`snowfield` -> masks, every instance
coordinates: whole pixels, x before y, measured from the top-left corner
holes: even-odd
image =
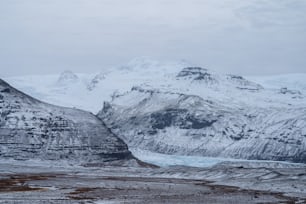
[[[130,91],[133,87],[138,86],[144,88],[195,95],[205,98],[220,101],[225,104],[234,105],[237,103],[241,103],[259,106],[266,106],[294,105],[305,105],[306,74],[291,74],[275,76],[248,76],[245,78],[239,76],[229,75],[222,75],[214,73],[210,70],[204,69],[206,73],[211,75],[203,80],[200,80],[182,76],[178,78],[176,77],[185,67],[195,67],[191,64],[184,61],[176,62],[158,62],[148,58],[137,58],[122,66],[109,68],[99,73],[85,74],[66,71],[58,75],[47,75],[6,77],[4,79],[16,88],[38,99],[57,105],[78,108],[96,113],[101,110],[104,101],[110,101],[113,97]],[[265,88],[259,92],[254,92],[240,91],[243,89],[247,89],[255,91],[260,87]],[[287,88],[288,91],[281,92],[281,88]],[[198,77],[196,72],[194,78]],[[191,83],[187,82],[194,81]]]
[[[153,83],[164,80],[164,77],[168,78],[168,76],[185,67],[189,64],[183,61],[179,62],[170,62],[162,63],[146,58],[139,58],[121,66],[107,69],[98,73],[89,74],[75,73],[69,71],[65,71],[59,75],[27,76],[8,77],[4,79],[16,88],[38,99],[57,105],[70,107],[74,107],[96,113],[103,107],[103,102],[111,100],[112,96],[129,91],[135,85],[149,83]]]

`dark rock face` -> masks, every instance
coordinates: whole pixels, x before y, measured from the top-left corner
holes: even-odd
[[[246,80],[244,77],[236,75],[227,75],[226,78],[229,82],[236,86],[236,88],[241,89],[243,89],[253,91],[257,91],[264,88],[262,86],[253,82]]]
[[[213,76],[211,73],[209,73],[207,69],[199,67],[186,67],[188,68],[184,68],[181,72],[178,73],[176,77],[179,78],[189,79],[197,81],[204,81],[208,83],[217,83],[217,81]]]
[[[64,108],[51,105],[41,102],[20,92],[7,84],[7,83],[0,79],[0,158],[10,158],[24,160],[35,158],[52,160],[65,159],[73,160],[84,163],[102,163],[108,161],[130,160],[133,157],[129,151],[126,144],[109,130],[102,121],[90,113],[76,109]]]
[[[262,86],[258,84],[245,79],[241,76],[233,75],[223,75],[225,76],[215,74],[211,72],[207,69],[199,67],[186,67],[176,75],[176,79],[180,80],[181,79],[188,80],[192,82],[197,82],[202,83],[209,86],[225,86],[234,87],[241,90],[256,91],[263,89],[263,87]]]
[[[286,87],[284,87],[280,89],[279,92],[281,94],[288,94],[292,95],[296,97],[303,97],[300,95],[302,95],[300,91],[295,90],[291,90]]]
[[[150,116],[152,120],[151,119],[152,128],[155,129],[164,129],[167,127],[175,126],[181,129],[201,129],[212,125],[217,120],[206,120],[203,118],[196,118],[194,114],[190,114],[187,109],[167,109],[152,113]]]
[[[91,91],[95,89],[99,82],[103,80],[104,78],[105,80],[105,78],[104,74],[100,73],[101,74],[96,75],[90,82],[87,87],[88,90]]]

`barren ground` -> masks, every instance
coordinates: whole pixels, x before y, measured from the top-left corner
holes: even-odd
[[[31,166],[0,163],[0,203],[27,203],[31,204],[40,203],[157,203],[269,203],[306,203],[306,175],[305,166],[276,166],[272,167],[260,166],[256,168],[248,164],[230,164],[219,165],[209,168],[201,168],[179,167],[153,169],[143,168],[132,168],[114,167],[88,168],[73,166],[64,166],[66,167],[55,166],[35,165]]]

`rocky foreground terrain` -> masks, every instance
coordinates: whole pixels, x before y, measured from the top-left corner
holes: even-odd
[[[107,167],[99,168],[75,166],[60,166],[50,163],[30,163],[16,162],[12,163],[1,161],[0,166],[0,203],[30,204],[49,203],[59,204],[64,203],[89,203],[93,204],[110,203],[205,203],[256,203],[260,204],[285,203],[306,203],[306,166],[280,163],[253,163],[249,162],[223,163],[207,168],[195,168],[182,166],[163,168],[139,168]]]

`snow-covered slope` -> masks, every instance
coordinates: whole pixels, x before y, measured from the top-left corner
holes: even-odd
[[[26,92],[44,100],[61,105],[86,109],[96,113],[103,108],[98,115],[115,133],[127,142],[130,147],[170,154],[231,157],[236,158],[283,160],[301,162],[306,162],[305,156],[306,146],[306,101],[302,75],[288,75],[286,80],[275,77],[274,81],[282,82],[282,85],[271,85],[271,81],[267,78],[261,77],[244,77],[233,75],[224,75],[215,73],[208,69],[194,66],[184,62],[158,62],[145,58],[141,58],[132,61],[126,65],[110,69],[97,74],[74,74],[70,72],[66,72],[60,76],[36,77],[12,77],[8,79],[12,84]],[[61,78],[66,79],[67,83],[59,83]]]
[[[266,88],[277,89],[285,88],[301,92],[306,93],[306,73],[298,73],[294,74],[288,74],[269,76],[248,76],[249,79],[262,85]]]
[[[107,69],[98,73],[88,74],[73,73],[70,71],[65,71],[59,75],[31,76],[23,76],[9,77],[5,78],[11,85],[26,93],[43,101],[62,106],[74,107],[93,112],[94,113],[98,113],[102,106],[104,101],[109,101],[115,94],[129,91],[134,85],[147,84],[154,84],[164,80],[168,75],[172,75],[189,64],[185,61],[173,62],[167,62],[161,63],[145,57],[135,59],[124,65]]]
[[[54,160],[67,160],[81,163],[102,164],[105,162],[124,162],[134,160],[125,143],[111,132],[97,117],[87,112],[75,109],[58,107],[41,102],[15,89],[4,81],[0,79],[0,158],[24,160],[31,159]]]
[[[300,162],[306,162],[306,107],[271,107],[241,106],[221,103],[210,100],[206,100],[198,96],[174,93],[153,91],[136,88],[130,92],[116,98],[111,103],[105,103],[104,108],[98,115],[116,134],[121,136],[125,142],[126,141],[130,147],[145,149],[155,152],[171,154],[209,156],[238,158],[251,159],[282,160]]]

